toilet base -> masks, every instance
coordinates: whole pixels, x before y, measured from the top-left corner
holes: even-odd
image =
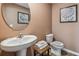
[[[56,56],[61,56],[61,50],[59,50],[51,48],[51,54],[52,54]]]

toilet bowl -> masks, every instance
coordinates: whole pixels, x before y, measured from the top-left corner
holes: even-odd
[[[50,43],[51,49],[51,53],[55,54],[53,55],[61,56],[61,49],[63,49],[64,45],[62,42],[59,41],[55,41]]]
[[[62,42],[58,41],[53,41],[53,34],[50,34],[46,35],[46,40],[50,46],[51,50],[51,53],[55,55],[60,56],[61,54],[61,49],[63,49],[64,45]]]

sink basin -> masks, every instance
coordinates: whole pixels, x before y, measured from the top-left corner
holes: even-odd
[[[34,35],[25,35],[21,38],[15,37],[11,38],[7,38],[7,39],[2,41],[0,44],[2,50],[10,52],[22,51],[23,49],[27,50],[25,49],[31,46],[37,41],[37,37]]]

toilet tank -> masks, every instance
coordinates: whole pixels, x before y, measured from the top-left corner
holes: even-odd
[[[53,41],[53,34],[47,34],[46,36],[46,40],[49,44],[50,43]]]

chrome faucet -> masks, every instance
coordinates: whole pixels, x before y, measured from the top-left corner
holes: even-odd
[[[23,34],[21,33],[19,33],[18,38],[22,38],[23,36]]]

